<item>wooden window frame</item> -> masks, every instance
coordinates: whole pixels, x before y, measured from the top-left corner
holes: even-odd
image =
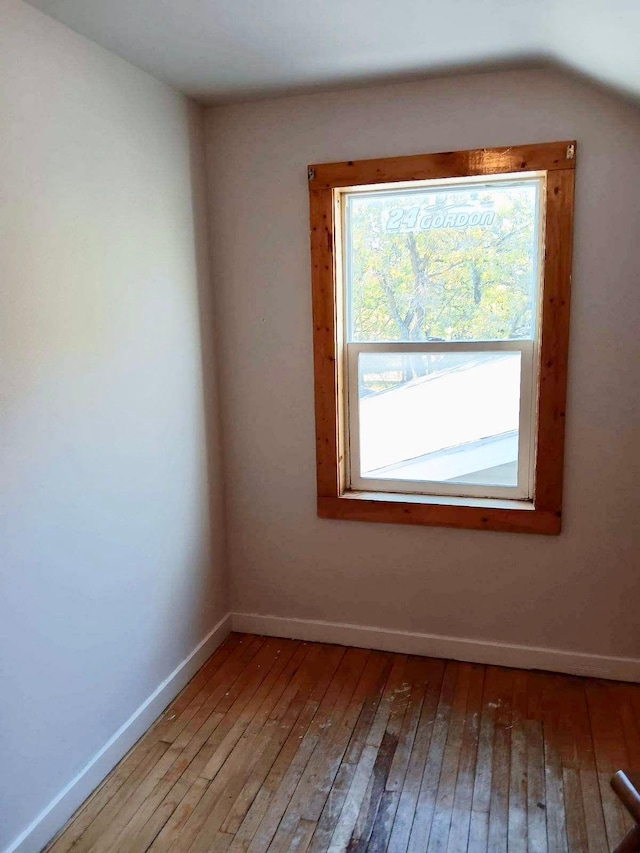
[[[324,518],[495,530],[555,535],[561,530],[565,422],[576,141],[559,142],[314,165],[308,167],[311,241],[318,516]],[[544,254],[542,278],[534,495],[532,501],[463,498],[353,491],[347,490],[346,451],[348,432],[343,402],[345,376],[342,311],[339,295],[336,261],[340,231],[335,202],[336,190],[382,184],[515,173],[546,172],[546,194],[544,208]]]

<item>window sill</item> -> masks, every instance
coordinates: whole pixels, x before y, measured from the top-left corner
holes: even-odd
[[[344,493],[339,497],[318,497],[318,517],[325,518],[372,522],[438,526],[478,530],[486,530],[551,535],[559,535],[561,528],[561,515],[555,511],[538,509],[532,502],[488,499],[391,494],[387,493],[353,491]]]

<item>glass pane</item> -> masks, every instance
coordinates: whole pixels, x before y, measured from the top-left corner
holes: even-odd
[[[347,308],[349,341],[356,342],[508,340],[533,338],[538,270],[538,196],[541,178],[490,184],[459,184],[410,190],[390,190],[373,193],[352,193],[345,195]]]
[[[481,485],[517,486],[520,385],[520,352],[493,352],[431,353],[359,353],[359,433],[361,477],[385,480],[424,481]]]

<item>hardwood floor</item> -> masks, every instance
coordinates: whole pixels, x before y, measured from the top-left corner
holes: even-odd
[[[231,635],[139,742],[89,798],[47,850],[56,853],[171,851],[177,853],[288,851],[313,853],[347,851],[403,853],[407,851],[495,851],[540,853],[609,851],[632,824],[610,789],[609,778],[616,769],[640,770],[640,686],[597,680],[239,634]]]

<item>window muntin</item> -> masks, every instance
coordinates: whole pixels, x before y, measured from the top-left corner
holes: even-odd
[[[540,248],[543,236],[544,172],[526,175],[500,175],[481,180],[421,182],[416,186],[335,191],[344,245],[342,264],[345,327],[346,407],[348,414],[348,487],[357,490],[530,500],[533,496],[536,374],[540,295]]]

